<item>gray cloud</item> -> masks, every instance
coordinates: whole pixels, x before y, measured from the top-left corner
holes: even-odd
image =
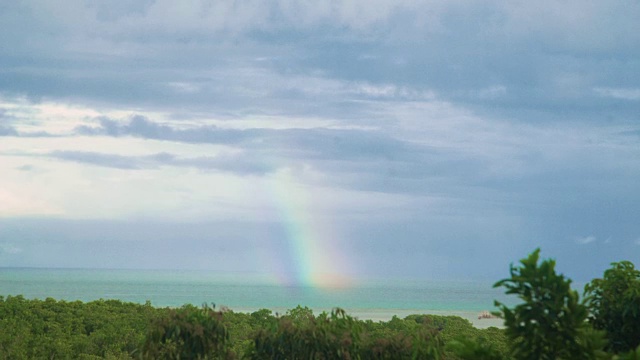
[[[89,107],[105,114],[112,110],[165,115],[172,121],[160,124],[153,115],[121,119],[106,117],[93,119],[66,135],[71,143],[75,136],[148,139],[192,145],[219,144],[234,149],[216,156],[181,157],[165,151],[142,156],[87,151],[62,151],[42,145],[49,158],[131,171],[172,166],[259,176],[287,166],[302,183],[312,183],[300,169],[309,168],[322,175],[322,186],[376,195],[381,193],[410,197],[403,210],[375,209],[377,219],[346,224],[352,254],[364,254],[366,267],[394,271],[393,265],[402,262],[406,272],[420,273],[425,262],[463,264],[460,275],[485,267],[486,258],[514,261],[537,245],[575,271],[587,273],[627,255],[635,256],[640,198],[637,184],[640,174],[638,90],[640,86],[640,3],[632,1],[457,2],[436,0],[297,2],[278,0],[240,2],[203,0],[189,6],[173,1],[110,2],[75,0],[68,2],[28,1],[0,4],[4,46],[0,47],[0,96],[25,99],[28,103],[53,102]],[[309,118],[328,120],[334,127],[305,129],[227,128],[199,124],[199,119],[247,120],[264,115],[274,124],[280,115],[302,122]],[[22,133],[23,127],[1,109],[0,136],[49,137],[47,132]],[[595,239],[622,239],[609,244],[576,237],[576,233],[589,234]],[[90,235],[112,225],[90,224],[83,231]],[[28,264],[47,263],[46,253]],[[128,225],[129,238],[136,238],[132,225]],[[203,229],[212,234],[226,226]],[[52,165],[37,163],[38,170]]]
[[[0,136],[17,136],[18,134],[17,130],[13,127],[11,123],[13,119],[12,118],[11,116],[7,114],[7,110],[5,109],[0,108]]]
[[[285,156],[294,158],[355,160],[366,159],[383,160],[397,157],[403,160],[414,156],[420,148],[376,131],[332,129],[321,128],[307,129],[262,129],[256,128],[240,130],[219,128],[214,126],[199,126],[189,129],[179,129],[166,125],[161,125],[141,116],[133,116],[127,121],[119,121],[100,117],[98,126],[80,126],[75,129],[76,133],[82,135],[98,135],[118,137],[129,136],[151,139],[191,143],[200,143],[234,145],[242,148],[263,152],[263,156]]]
[[[180,166],[192,166],[204,169],[209,168],[235,168],[238,172],[246,165],[245,172],[268,172],[273,165],[287,166],[306,163],[329,173],[352,173],[361,175],[385,172],[392,177],[421,179],[432,170],[425,169],[429,161],[442,172],[445,168],[441,161],[435,159],[439,151],[432,148],[409,143],[375,131],[328,129],[323,128],[307,129],[247,129],[243,130],[218,128],[214,126],[200,126],[189,129],[178,129],[171,126],[159,124],[140,116],[134,116],[127,121],[119,121],[100,117],[98,126],[83,126],[76,128],[77,134],[95,136],[130,136],[148,139],[182,142],[232,145],[242,150],[242,159],[232,156],[209,158],[177,159],[172,157],[163,160],[162,164]],[[122,156],[94,159],[86,159],[86,153],[64,153],[67,160],[96,160],[100,163],[118,167],[122,166],[137,167],[142,163],[158,165],[157,159],[128,157],[125,160]]]
[[[47,156],[59,159],[81,163],[96,165],[120,169],[139,169],[147,167],[157,167],[156,156],[140,157],[125,156],[92,152],[78,151],[53,151],[47,155]]]
[[[58,135],[49,133],[45,131],[30,131],[28,132],[18,131],[15,125],[17,123],[21,120],[16,118],[12,116],[6,116],[0,110],[0,137],[4,136],[9,137],[51,137],[66,136],[64,135]]]
[[[160,108],[175,111],[179,108],[219,114],[235,114],[252,109],[260,112],[338,116],[344,119],[370,119],[367,107],[356,101],[376,96],[342,92],[329,83],[367,82],[374,85],[404,87],[416,92],[433,91],[443,98],[490,113],[528,121],[543,121],[562,110],[561,120],[597,121],[605,116],[629,120],[637,113],[637,105],[620,99],[634,95],[640,81],[637,69],[640,6],[635,2],[582,4],[578,2],[557,3],[545,0],[544,5],[511,4],[498,1],[469,4],[438,1],[365,2],[339,1],[329,6],[276,1],[253,3],[251,7],[223,2],[202,1],[200,5],[175,11],[179,6],[162,1],[112,8],[111,4],[75,1],[61,13],[53,2],[27,3],[22,6],[7,6],[2,16],[7,38],[12,40],[11,53],[0,53],[4,71],[0,86],[8,93],[25,93],[36,99],[44,96]],[[40,30],[25,34],[23,27]],[[489,94],[487,89],[505,89]],[[604,89],[608,96],[592,89]]]
[[[495,192],[510,193],[511,202],[533,199],[547,193],[552,185],[569,193],[586,191],[593,184],[585,180],[600,181],[599,187],[608,193],[620,187],[619,180],[640,175],[640,166],[637,162],[637,148],[633,145],[637,140],[633,133],[612,131],[611,138],[593,139],[589,134],[597,130],[582,126],[573,144],[567,144],[565,135],[559,137],[556,131],[535,128],[524,134],[515,133],[516,129],[495,129],[501,133],[489,133],[496,138],[489,141],[466,138],[456,145],[456,139],[449,139],[454,145],[447,147],[431,146],[430,142],[435,140],[427,133],[423,143],[396,138],[394,134],[375,131],[316,128],[312,129],[224,129],[213,126],[198,126],[186,129],[159,124],[141,116],[134,116],[127,120],[98,119],[98,126],[82,126],[75,130],[81,135],[126,136],[190,143],[199,143],[231,145],[242,151],[246,160],[229,159],[230,164],[252,164],[249,168],[267,171],[264,164],[281,165],[308,164],[332,176],[334,184],[346,187],[388,192],[413,193],[436,192],[466,196],[471,192],[486,198],[498,196]],[[197,167],[225,167],[223,159],[178,160],[173,159],[164,163],[180,166],[187,165]],[[516,135],[521,138],[511,143],[508,137]],[[497,153],[482,152],[497,146]],[[562,158],[556,158],[555,153],[568,153]],[[482,151],[469,151],[467,147],[474,149],[478,146]],[[119,164],[120,157],[113,162]]]
[[[84,151],[54,151],[47,154],[46,156],[62,160],[105,167],[127,170],[136,170],[157,168],[163,166],[190,167],[196,168],[202,170],[231,172],[240,175],[258,175],[267,173],[275,170],[263,162],[255,161],[245,155],[233,155],[225,154],[213,157],[194,157],[190,158],[178,157],[172,154],[166,153],[157,153],[152,155],[142,156],[127,156]]]
[[[0,125],[0,136],[18,136],[18,132],[15,129],[15,128],[8,126],[4,126]]]
[[[231,145],[242,151],[242,156],[184,159],[169,158],[162,162],[163,165],[180,166],[190,166],[202,169],[230,169],[237,172],[265,173],[280,167],[291,167],[295,170],[307,165],[327,175],[334,186],[360,190],[394,193],[409,193],[413,194],[438,193],[451,195],[452,191],[458,192],[455,197],[467,196],[472,192],[483,198],[496,196],[494,192],[481,189],[496,187],[500,185],[483,183],[482,173],[490,160],[478,154],[467,154],[462,150],[454,148],[440,149],[436,147],[398,139],[379,131],[349,130],[316,128],[312,129],[251,129],[243,130],[218,128],[214,126],[200,126],[189,129],[178,129],[168,125],[161,125],[140,116],[135,116],[128,120],[121,121],[104,118],[99,119],[99,126],[76,128],[77,132],[82,135],[125,136],[190,143],[199,143]],[[160,164],[156,159],[132,157],[105,158],[93,159],[104,165],[137,167],[142,166],[156,166]],[[81,152],[65,158],[71,160],[89,155]]]
[[[131,136],[152,139],[184,142],[193,143],[204,143],[231,144],[240,142],[250,136],[252,131],[221,129],[214,126],[204,126],[194,129],[182,130],[178,130],[168,126],[155,123],[142,116],[132,116],[128,122],[121,122],[104,117],[98,119],[100,125],[94,127],[86,126],[78,126],[75,131],[79,134],[84,135],[101,135],[118,137],[121,136]]]

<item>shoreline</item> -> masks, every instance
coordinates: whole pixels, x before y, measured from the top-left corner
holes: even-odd
[[[340,307],[349,315],[360,320],[370,320],[376,322],[386,322],[391,320],[395,316],[402,319],[410,315],[426,315],[449,316],[457,316],[467,320],[476,328],[481,329],[492,327],[503,328],[503,319],[497,318],[483,318],[479,316],[487,311],[469,310],[416,309],[394,308],[370,308],[348,307]],[[218,303],[217,310],[223,311],[228,310],[239,313],[250,313],[264,309],[270,310],[274,314],[283,315],[297,306],[241,306],[227,305],[223,303]],[[187,302],[180,305],[169,305],[151,301],[150,300],[142,301],[116,297],[103,297],[91,299],[71,299],[67,297],[62,297],[58,298],[54,297],[55,300],[70,301],[81,301],[85,303],[93,301],[104,300],[115,300],[140,304],[144,304],[149,301],[154,308],[171,307],[176,308],[188,304],[196,306],[197,304]],[[315,316],[324,312],[330,313],[335,307],[323,307],[311,306],[299,304],[298,306],[307,307],[312,310]],[[43,300],[49,297],[17,295],[5,294],[0,296],[4,297],[11,296],[23,296],[27,299],[36,299]]]
[[[383,321],[385,322],[390,320],[395,316],[402,319],[410,315],[420,315],[457,316],[467,320],[476,328],[481,329],[492,327],[503,328],[503,319],[499,318],[478,318],[480,311],[457,310],[439,310],[417,309],[373,309],[351,308],[343,308],[347,314],[360,320],[370,320],[376,322]],[[290,308],[283,307],[273,307],[271,308],[227,307],[222,304],[221,308],[227,308],[233,312],[251,313],[265,308],[272,311],[275,314],[284,315]],[[315,316],[323,312],[331,313],[332,308],[310,308]]]

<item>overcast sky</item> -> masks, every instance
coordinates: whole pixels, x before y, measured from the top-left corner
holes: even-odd
[[[385,276],[430,279],[498,279],[508,275],[508,265],[541,246],[543,256],[557,258],[559,269],[578,281],[600,275],[610,262],[625,259],[640,263],[640,4],[635,0],[606,1],[294,0],[139,1],[0,1],[0,266],[207,269],[218,271],[264,272],[303,283],[320,272],[353,279]]]

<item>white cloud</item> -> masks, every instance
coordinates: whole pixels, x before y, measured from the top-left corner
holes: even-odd
[[[201,88],[201,86],[195,83],[183,82],[171,82],[166,85],[170,88],[182,93],[188,93],[186,94],[196,93],[200,92]]]
[[[0,243],[0,254],[8,254],[12,255],[21,253],[22,249],[12,244],[8,243]]]
[[[481,89],[478,94],[478,96],[482,99],[495,99],[505,95],[507,93],[507,89],[506,86],[502,85],[495,85],[485,88]]]
[[[598,239],[594,236],[592,235],[588,235],[590,236],[578,237],[575,240],[575,243],[583,245],[595,242]]]
[[[640,88],[617,88],[599,87],[592,89],[599,95],[604,97],[608,97],[612,98],[625,100],[636,101],[640,100]]]

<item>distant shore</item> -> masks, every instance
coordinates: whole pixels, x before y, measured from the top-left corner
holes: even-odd
[[[308,307],[318,314],[324,311],[330,312],[332,307],[339,306],[350,315],[362,320],[389,321],[394,315],[401,318],[414,314],[455,315],[467,320],[477,328],[502,327],[501,319],[477,319],[482,311],[494,311],[493,304],[496,299],[508,305],[510,301],[501,290],[493,288],[490,283],[470,281],[411,281],[381,280],[347,288],[329,289],[307,286],[288,286],[264,283],[260,278],[235,277],[206,272],[192,271],[177,272],[164,270],[54,269],[0,268],[0,285],[5,296],[11,294],[22,294],[27,298],[51,298],[69,301],[81,300],[85,302],[101,299],[114,299],[142,304],[149,300],[154,307],[179,307],[185,304],[200,305],[204,303],[209,304],[225,305],[236,312],[253,312],[260,309],[269,309],[275,313],[283,314],[299,305]]]
[[[361,320],[384,321],[390,321],[395,315],[399,318],[404,318],[409,315],[422,314],[445,316],[457,316],[465,319],[472,323],[474,327],[481,329],[492,327],[503,328],[503,319],[497,318],[488,318],[479,319],[478,316],[480,312],[476,311],[442,310],[406,309],[370,309],[344,308],[347,314]],[[257,308],[229,308],[235,312],[246,312],[248,313],[261,310]],[[272,313],[285,314],[289,308],[282,307],[268,309],[274,312]],[[311,308],[315,315],[325,312],[330,312],[332,308]]]

